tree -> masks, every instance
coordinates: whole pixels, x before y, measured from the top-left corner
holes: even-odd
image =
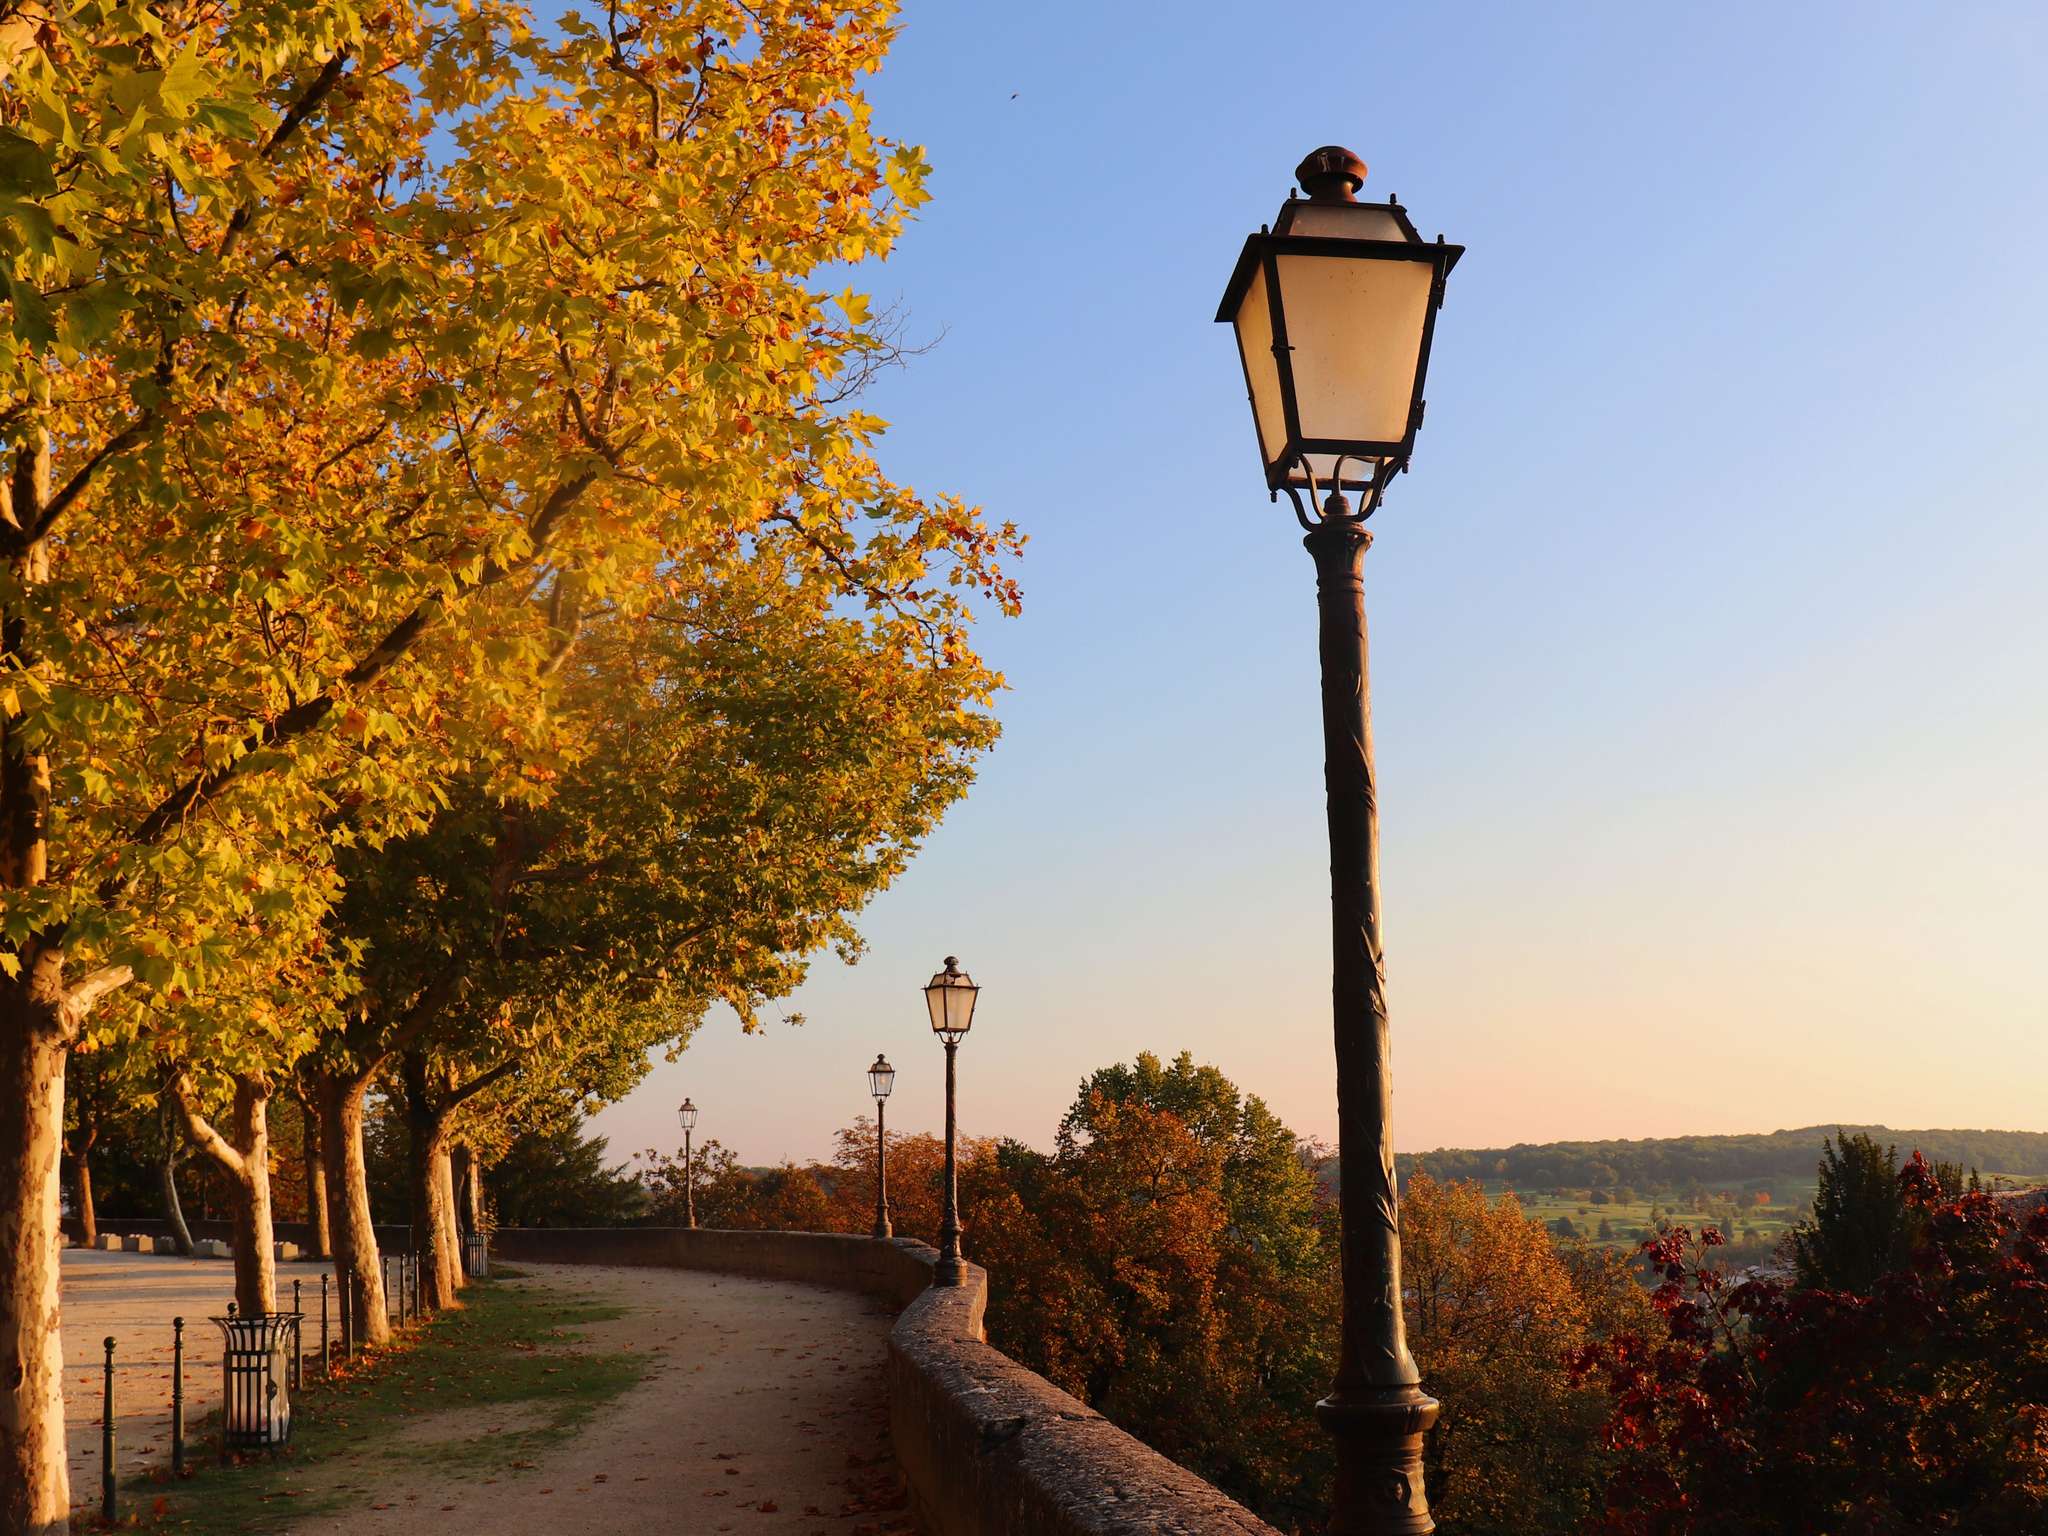
[[[779,529],[949,660],[962,653],[969,596],[1015,601],[994,562],[1016,543],[952,500],[926,503],[886,481],[869,452],[878,424],[843,400],[891,345],[854,292],[829,300],[811,286],[819,267],[885,253],[922,186],[920,157],[875,135],[857,85],[888,47],[888,7],[862,0],[793,9],[630,1],[598,28],[579,18],[539,30],[515,7],[101,9],[57,27],[5,28],[8,170],[19,191],[0,231],[13,327],[0,356],[5,497],[0,522],[0,1266],[0,1349],[22,1381],[0,1421],[0,1533],[60,1529],[66,1513],[53,1251],[64,1054],[108,996],[139,983],[149,1000],[117,1006],[105,1028],[145,1031],[251,943],[315,946],[335,887],[333,849],[418,829],[454,772],[495,760],[525,727],[555,645],[547,598],[565,576],[592,601],[617,600]],[[283,1065],[226,1032],[212,1068],[271,1076]],[[336,1250],[365,1215],[347,1203]]]
[[[1609,1408],[1604,1391],[1573,1379],[1567,1357],[1596,1340],[1647,1324],[1649,1308],[1616,1256],[1579,1245],[1562,1250],[1541,1221],[1525,1216],[1510,1196],[1490,1202],[1478,1182],[1440,1183],[1420,1171],[1409,1179],[1401,1207],[1404,1276],[1418,1368],[1444,1409],[1425,1446],[1427,1482],[1443,1529],[1466,1536],[1536,1532],[1575,1533],[1597,1508],[1609,1468],[1596,1436]]]
[[[1882,1147],[1870,1136],[1855,1132],[1825,1141],[1812,1217],[1792,1233],[1792,1254],[1800,1283],[1811,1288],[1865,1293],[1879,1276],[1898,1268],[1905,1255],[1909,1238],[1908,1210],[1901,1191],[1896,1147]]]
[[[1150,1055],[1091,1075],[1063,1120],[1052,1156],[1006,1141],[972,1162],[961,1179],[971,1253],[990,1270],[990,1340],[1160,1449],[1278,1520],[1309,1519],[1330,1470],[1327,1445],[1311,1413],[1326,1384],[1336,1329],[1331,1214],[1293,1137],[1258,1101],[1184,1054],[1169,1065]]]
[[[520,1135],[494,1165],[489,1191],[499,1225],[510,1227],[586,1227],[628,1224],[646,1210],[646,1195],[637,1179],[606,1165],[607,1139],[585,1136],[578,1121],[568,1120],[544,1130]]]
[[[936,1246],[943,1213],[944,1141],[936,1134],[888,1131],[889,1197],[892,1227],[896,1236],[919,1239]],[[876,1193],[876,1150],[874,1122],[865,1115],[836,1133],[834,1158],[831,1167],[831,1196],[835,1211],[833,1230],[856,1232],[871,1231]],[[963,1167],[992,1150],[986,1142],[965,1137],[960,1148]]]
[[[1899,1173],[1900,1198],[1912,1216],[1905,1254],[1859,1292],[1730,1277],[1710,1260],[1720,1234],[1676,1229],[1645,1246],[1663,1279],[1653,1298],[1660,1326],[1583,1352],[1579,1369],[1603,1377],[1615,1401],[1603,1438],[1620,1458],[1606,1494],[1603,1529],[1621,1536],[1760,1536],[1783,1531],[1853,1531],[1878,1536],[1933,1532],[2020,1536],[2048,1525],[2048,1309],[2048,1211],[2036,1210],[2024,1226],[1983,1192],[1949,1195],[1917,1153]]]

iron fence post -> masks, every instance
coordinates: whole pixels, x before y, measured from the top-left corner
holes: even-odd
[[[116,1445],[114,1390],[114,1357],[116,1342],[112,1335],[104,1339],[105,1358],[104,1365],[102,1458],[103,1522],[110,1526],[117,1521]]]
[[[174,1332],[171,1419],[171,1467],[174,1475],[182,1475],[184,1471],[184,1412],[183,1367],[184,1345],[183,1338],[184,1318],[174,1316],[173,1323]]]

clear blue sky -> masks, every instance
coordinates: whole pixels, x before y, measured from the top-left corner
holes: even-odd
[[[749,1162],[817,1155],[865,1103],[861,1071],[879,1048],[901,1069],[891,1125],[937,1127],[941,1062],[914,989],[952,951],[985,986],[962,1062],[964,1128],[1044,1143],[1086,1071],[1146,1049],[1212,1060],[1304,1133],[1334,1135],[1312,572],[1287,510],[1266,504],[1229,331],[1209,321],[1243,234],[1273,216],[1302,152],[1335,140],[1369,161],[1369,195],[1398,194],[1424,232],[1467,244],[1441,319],[1418,458],[1379,516],[1368,564],[1400,1147],[1751,1130],[1832,1120],[2048,1128],[2048,496],[2043,493],[2048,325],[2048,9],[2038,5],[983,5],[909,0],[900,47],[873,91],[884,130],[928,147],[936,201],[869,287],[942,344],[879,387],[890,468],[922,489],[954,489],[1030,530],[1025,616],[984,635],[1010,680],[1005,737],[971,796],[864,924],[873,952],[853,970],[822,959],[796,1003],[810,1022],[747,1039],[724,1017],[597,1124],[617,1153],[674,1142],[677,1099]]]

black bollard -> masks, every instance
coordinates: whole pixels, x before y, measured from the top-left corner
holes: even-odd
[[[103,1499],[102,1520],[110,1527],[117,1522],[117,1494],[115,1465],[116,1447],[114,1405],[114,1362],[115,1338],[109,1336],[104,1339],[105,1357],[104,1373],[102,1450],[103,1466]]]
[[[327,1274],[323,1271],[321,1281],[320,1348],[323,1381],[331,1379],[331,1361],[329,1345],[329,1290]]]
[[[184,1471],[184,1398],[182,1376],[184,1348],[183,1343],[184,1318],[173,1317],[174,1332],[171,1419],[171,1468],[174,1475],[182,1475]]]
[[[290,1386],[295,1393],[302,1386],[302,1342],[299,1332],[299,1320],[304,1315],[301,1296],[302,1282],[296,1278],[293,1282],[293,1343]]]

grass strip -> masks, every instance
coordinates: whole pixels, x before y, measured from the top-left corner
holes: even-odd
[[[288,1530],[297,1520],[369,1506],[384,1490],[430,1472],[444,1484],[527,1467],[534,1456],[573,1434],[596,1409],[627,1391],[643,1375],[644,1357],[599,1351],[574,1334],[577,1327],[623,1316],[624,1308],[567,1300],[546,1289],[502,1276],[466,1288],[463,1307],[406,1328],[323,1383],[314,1365],[293,1402],[292,1443],[275,1453],[250,1455],[224,1466],[217,1457],[218,1422],[212,1419],[188,1432],[188,1477],[174,1480],[162,1468],[130,1480],[122,1500],[131,1524],[197,1536],[248,1536]]]

